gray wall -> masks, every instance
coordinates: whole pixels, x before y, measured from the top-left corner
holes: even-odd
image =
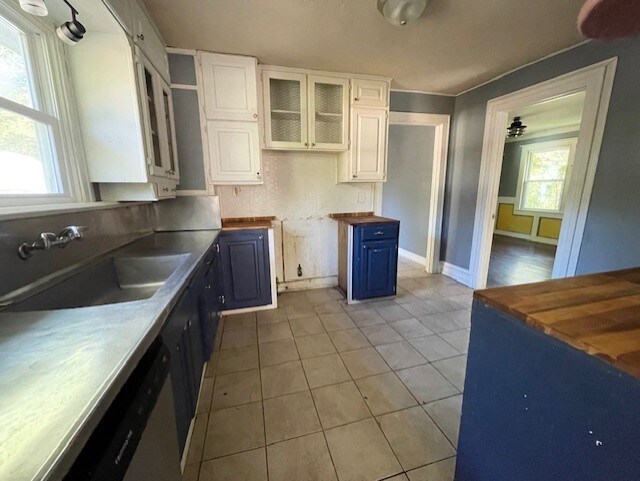
[[[448,166],[445,203],[442,258],[451,263],[464,268],[469,267],[486,107],[488,100],[538,83],[612,57],[618,56],[618,64],[601,152],[577,269],[579,274],[636,266],[640,265],[640,190],[638,186],[640,178],[640,91],[638,84],[640,77],[640,39],[605,42],[590,42],[519,70],[488,84],[456,97]]]
[[[454,113],[455,97],[451,96],[447,96],[409,92],[392,91],[390,93],[390,110],[398,112],[433,113],[434,114],[446,114],[451,115]]]
[[[431,178],[433,159],[433,151],[435,136],[435,127],[424,126],[390,125],[389,130],[387,181],[383,187],[382,215],[388,217],[400,220],[400,234],[399,247],[421,256],[426,256],[428,211],[431,187]]]
[[[521,156],[521,147],[529,144],[577,137],[578,132],[570,132],[562,134],[543,136],[512,142],[506,142],[504,151],[499,190],[499,196],[510,197],[515,197],[517,192],[517,188]]]

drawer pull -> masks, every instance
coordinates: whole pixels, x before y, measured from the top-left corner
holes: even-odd
[[[385,233],[382,231],[377,231],[373,234],[376,235],[382,235]]]

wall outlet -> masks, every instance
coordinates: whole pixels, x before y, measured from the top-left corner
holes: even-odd
[[[365,203],[366,201],[366,193],[364,192],[360,192],[358,195],[358,203]]]

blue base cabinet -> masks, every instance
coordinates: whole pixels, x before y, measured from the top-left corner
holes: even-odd
[[[353,298],[359,300],[380,297],[396,295],[398,248],[399,223],[390,222],[382,224],[371,224],[354,226],[353,241]]]
[[[271,277],[268,246],[268,231],[264,229],[249,229],[245,230],[236,230],[222,231],[219,237],[220,249],[220,268],[222,283],[222,306],[224,310],[229,310],[260,306],[271,304]]]

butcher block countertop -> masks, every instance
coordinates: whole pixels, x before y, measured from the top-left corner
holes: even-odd
[[[277,218],[274,216],[265,216],[261,217],[253,217],[231,218],[222,218],[222,230],[262,229],[267,229],[272,227],[272,221]]]
[[[337,221],[343,222],[350,225],[376,224],[377,223],[396,223],[400,221],[375,215],[371,212],[359,212],[357,213],[337,213],[329,214],[329,217]]]
[[[553,280],[545,282],[509,287],[488,289],[474,292],[475,299],[513,316],[542,331],[565,342],[578,349],[602,359],[621,370],[640,379],[640,268]]]

